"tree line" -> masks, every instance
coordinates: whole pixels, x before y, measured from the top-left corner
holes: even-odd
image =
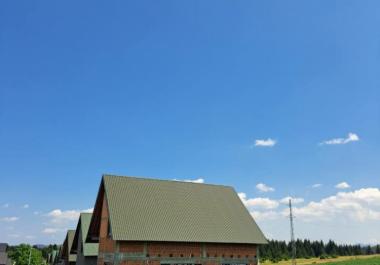
[[[322,259],[331,257],[344,256],[367,255],[376,254],[380,254],[380,245],[372,246],[365,246],[357,244],[356,245],[342,244],[336,244],[333,240],[329,240],[326,244],[322,241],[314,241],[297,239],[294,243],[296,248],[296,258],[307,258],[318,257]],[[274,240],[269,240],[268,244],[259,246],[259,254],[262,261],[266,260],[270,260],[273,262],[277,262],[281,260],[289,260],[292,256],[292,246],[290,242]]]

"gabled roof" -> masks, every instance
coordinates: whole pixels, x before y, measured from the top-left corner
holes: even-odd
[[[62,246],[62,250],[61,254],[63,259],[67,258],[68,257],[69,262],[75,262],[76,260],[76,255],[74,254],[70,254],[71,246],[72,248],[73,241],[75,234],[75,230],[68,230],[66,236],[65,240]]]
[[[73,241],[73,243],[71,249],[71,253],[77,253],[79,234],[81,237],[82,251],[84,256],[97,256],[98,254],[98,243],[87,243],[85,242],[87,235],[92,215],[92,213],[81,213],[80,216]]]
[[[89,232],[88,239],[90,240],[98,237],[100,215],[100,210],[103,194],[108,203],[109,216],[113,240],[144,241],[205,242],[263,244],[267,242],[263,234],[249,213],[232,187],[224,186],[141,178],[104,175],[101,184]]]

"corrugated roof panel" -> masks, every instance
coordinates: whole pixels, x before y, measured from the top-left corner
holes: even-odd
[[[85,243],[92,215],[92,213],[81,213],[80,218],[82,235],[81,238],[82,238],[83,252],[84,256],[97,256],[98,254],[98,243]]]
[[[67,235],[68,242],[67,240],[68,248],[68,253],[70,253],[70,252],[73,242],[75,234],[75,230],[68,230]],[[74,254],[69,254],[69,258],[69,262],[75,262],[76,260],[76,255]]]
[[[112,234],[114,240],[200,242],[241,243],[262,244],[267,242],[263,234],[249,213],[232,187],[225,186],[150,179],[104,175],[103,178],[110,215]]]

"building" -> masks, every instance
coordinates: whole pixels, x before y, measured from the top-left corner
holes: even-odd
[[[56,250],[53,249],[48,255],[47,263],[50,264],[55,264],[57,259],[58,253],[60,251]]]
[[[75,254],[71,254],[70,252],[73,242],[75,234],[75,230],[68,230],[63,244],[61,248],[61,252],[60,256],[62,261],[63,259],[63,264],[66,265],[75,265],[76,261],[76,256]]]
[[[71,254],[76,254],[76,265],[97,265],[98,247],[98,243],[87,243],[85,242],[87,235],[89,226],[91,219],[92,213],[81,213],[79,219],[75,233],[71,250]]]
[[[0,265],[12,265],[13,263],[11,259],[8,256],[7,249],[8,251],[8,245],[5,243],[0,243]]]
[[[90,225],[86,242],[99,242],[98,265],[106,265],[110,264],[121,265],[168,265],[181,264],[185,265],[196,264],[208,265],[257,264],[257,246],[268,242],[232,187],[225,186],[150,179],[104,175],[101,181]]]

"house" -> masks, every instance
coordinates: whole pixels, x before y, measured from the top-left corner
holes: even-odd
[[[60,245],[58,248],[58,250],[55,257],[52,261],[52,264],[59,265],[65,265],[65,263],[62,250],[63,250],[63,245]]]
[[[268,242],[232,187],[225,186],[129,177],[104,175],[101,181],[86,241],[99,243],[98,265],[106,265],[110,264],[121,265],[168,265],[181,264],[185,265],[196,264],[218,265],[235,264],[257,264],[257,246]]]
[[[0,265],[12,265],[13,263],[11,259],[8,256],[7,249],[8,251],[8,245],[5,243],[0,243]]]
[[[64,265],[75,265],[76,261],[76,256],[75,254],[71,254],[70,252],[73,242],[75,234],[75,230],[68,230],[63,244],[61,249],[61,253],[60,255]]]
[[[71,250],[71,254],[76,254],[76,265],[97,265],[98,247],[98,243],[87,243],[85,242],[87,235],[89,226],[91,219],[92,213],[81,213],[79,219],[75,233]]]

